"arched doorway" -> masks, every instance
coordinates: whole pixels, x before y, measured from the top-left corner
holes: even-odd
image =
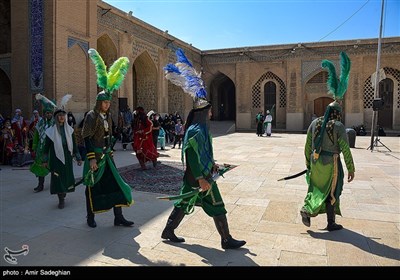
[[[103,59],[107,67],[108,70],[117,58],[117,49],[114,43],[106,33],[105,35],[101,36],[97,41],[97,50],[100,55]],[[111,112],[114,112],[114,116],[116,116],[116,114],[119,110],[118,97],[118,93],[114,91],[111,106]],[[97,93],[101,91],[103,89],[97,88]]]
[[[382,98],[384,102],[384,106],[382,110],[379,111],[378,116],[378,125],[382,126],[384,128],[388,129],[392,129],[393,117],[393,98],[394,82],[390,78],[386,78],[379,83],[379,94],[381,98]]]
[[[213,106],[213,120],[224,121],[236,121],[236,99],[235,86],[232,80],[227,76],[220,72],[212,81],[210,85],[210,96],[211,102]]]
[[[275,128],[276,126],[276,118],[275,114],[276,100],[276,86],[275,82],[269,81],[264,85],[264,111],[265,115],[269,110],[272,115],[273,120],[272,123],[272,127]],[[271,109],[274,108],[273,110]]]

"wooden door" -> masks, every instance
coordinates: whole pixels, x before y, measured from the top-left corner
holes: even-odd
[[[325,112],[326,108],[330,103],[334,101],[332,98],[328,97],[321,97],[314,100],[314,114],[316,114],[318,118],[319,117],[323,116]]]
[[[379,96],[383,99],[384,103],[383,109],[378,111],[378,125],[379,125],[386,129],[392,129],[393,115],[393,92],[394,84],[392,80],[388,78],[386,78],[379,83]]]

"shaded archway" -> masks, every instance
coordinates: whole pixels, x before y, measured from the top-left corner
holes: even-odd
[[[12,117],[12,108],[11,87],[11,82],[7,75],[6,74],[1,68],[0,70],[0,101],[1,99],[0,106],[0,112],[3,116],[4,117]]]
[[[144,108],[146,112],[151,110],[158,111],[157,79],[157,69],[153,61],[147,51],[145,51],[136,58],[134,62],[132,67],[133,77],[133,93],[134,107],[141,106]]]
[[[235,86],[233,82],[229,77],[222,73],[218,73],[211,82],[210,87],[210,99],[213,106],[213,120],[226,121],[236,121],[236,95]]]
[[[117,49],[114,43],[111,39],[107,34],[103,34],[97,41],[97,50],[100,55],[103,59],[108,69],[117,58]],[[118,96],[119,96],[118,92],[114,92],[113,94],[114,94],[111,104],[111,111],[115,113],[119,111]],[[102,89],[98,88],[97,89],[97,93]]]

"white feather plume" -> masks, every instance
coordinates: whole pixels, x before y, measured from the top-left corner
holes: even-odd
[[[59,107],[63,109],[65,109],[66,104],[68,103],[72,96],[71,94],[67,94],[63,96],[61,100],[60,105]]]
[[[55,108],[57,107],[55,103],[54,105],[54,102],[53,102],[46,97],[42,95],[39,92],[38,95],[37,93],[35,97],[36,99],[36,100],[40,101],[46,104],[49,104]]]

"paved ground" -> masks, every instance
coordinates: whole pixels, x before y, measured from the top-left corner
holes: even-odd
[[[353,182],[345,185],[341,199],[343,216],[336,219],[345,229],[335,232],[325,232],[326,215],[313,218],[311,228],[302,225],[299,213],[306,191],[304,176],[289,181],[277,182],[279,178],[304,170],[303,148],[305,141],[305,134],[274,134],[270,137],[258,137],[253,133],[234,133],[214,138],[215,158],[221,163],[230,163],[240,165],[218,183],[228,210],[228,222],[234,238],[247,240],[247,244],[242,249],[224,251],[220,246],[220,239],[212,220],[199,209],[185,218],[176,232],[187,241],[178,245],[163,241],[160,235],[172,208],[172,202],[157,200],[158,194],[133,191],[135,205],[122,209],[125,217],[136,222],[133,228],[114,227],[112,211],[95,216],[98,227],[93,229],[86,225],[84,187],[80,186],[66,198],[66,207],[61,210],[57,208],[57,197],[49,194],[49,178],[46,178],[45,191],[38,193],[32,193],[37,181],[27,168],[16,168],[1,166],[0,176],[1,206],[1,247],[20,251],[23,245],[29,245],[29,254],[16,256],[17,266],[227,266],[400,266],[400,260],[400,179],[400,142],[398,137],[384,137],[380,139],[392,152],[381,146],[375,147],[373,152],[367,150],[371,137],[356,137],[356,148],[352,149],[356,167],[356,176]],[[118,145],[115,157],[118,167],[130,165],[137,162],[132,150],[124,151]],[[180,160],[180,149],[166,149],[159,160]],[[76,177],[81,177],[81,167],[75,166]],[[13,266],[1,259],[1,266]]]

